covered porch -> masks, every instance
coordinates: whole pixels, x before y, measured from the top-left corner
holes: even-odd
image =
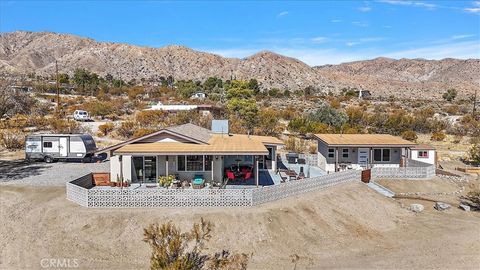
[[[181,155],[171,154],[156,154],[152,153],[146,154],[118,155],[111,157],[111,182],[127,182],[131,184],[140,186],[158,184],[162,177],[169,177],[174,179],[176,183],[189,183],[192,185],[198,184],[200,188],[205,186],[224,187],[227,185],[250,186],[274,185],[268,170],[276,171],[276,147],[267,147],[268,151],[268,155],[228,154],[223,154],[219,155],[211,154],[185,154]]]

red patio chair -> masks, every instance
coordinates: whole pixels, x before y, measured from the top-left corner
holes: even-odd
[[[227,171],[227,179],[230,180],[235,180],[235,176],[233,172],[231,171]]]
[[[251,178],[252,176],[252,172],[248,171],[245,173],[244,179],[247,180]]]

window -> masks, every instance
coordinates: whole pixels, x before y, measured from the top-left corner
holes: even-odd
[[[206,171],[210,171],[212,170],[212,166],[213,156],[205,156],[204,161],[204,170]]]
[[[379,162],[389,162],[390,160],[390,149],[374,149],[374,161]]]
[[[192,155],[186,157],[186,170],[189,171],[203,171],[203,156],[201,155]]]
[[[334,158],[335,156],[335,149],[331,148],[329,148],[328,151],[328,158]]]
[[[418,151],[418,158],[428,158],[428,151]]]
[[[177,158],[178,162],[177,165],[178,163],[177,170],[180,171],[185,171],[185,156],[183,155],[179,155]]]
[[[345,158],[349,158],[349,150],[347,147],[346,149],[342,149],[342,157]]]
[[[43,147],[46,148],[52,148],[53,147],[52,142],[43,142]]]

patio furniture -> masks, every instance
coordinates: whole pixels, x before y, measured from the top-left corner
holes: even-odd
[[[293,170],[288,170],[286,173],[288,177],[289,175],[289,181],[294,180],[298,179],[297,178],[297,173]]]
[[[235,180],[235,176],[233,172],[231,171],[227,171],[227,179],[233,181]]]
[[[305,158],[298,158],[297,161],[298,164],[306,164],[306,162]]]
[[[195,175],[193,180],[192,182],[193,188],[202,188],[204,187],[205,181],[203,177],[203,175]]]
[[[290,164],[295,164],[297,163],[298,155],[297,153],[288,153],[287,155],[286,153],[287,162]]]
[[[252,176],[252,172],[248,171],[247,171],[244,176],[244,179],[247,180],[251,178]]]

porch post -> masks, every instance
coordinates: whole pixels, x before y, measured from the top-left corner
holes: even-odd
[[[256,185],[258,188],[259,184],[259,165],[258,167],[259,162],[258,158],[255,158],[255,179]]]
[[[336,147],[335,150],[335,172],[339,171],[338,170],[338,147]]]
[[[211,180],[213,184],[214,181],[214,160],[215,156],[212,156],[211,167]]]
[[[168,169],[169,169],[168,166],[169,160],[168,159],[168,155],[166,155],[166,170],[165,170],[167,178],[169,174]]]
[[[370,148],[369,153],[369,168],[372,168],[373,166],[373,148]]]

